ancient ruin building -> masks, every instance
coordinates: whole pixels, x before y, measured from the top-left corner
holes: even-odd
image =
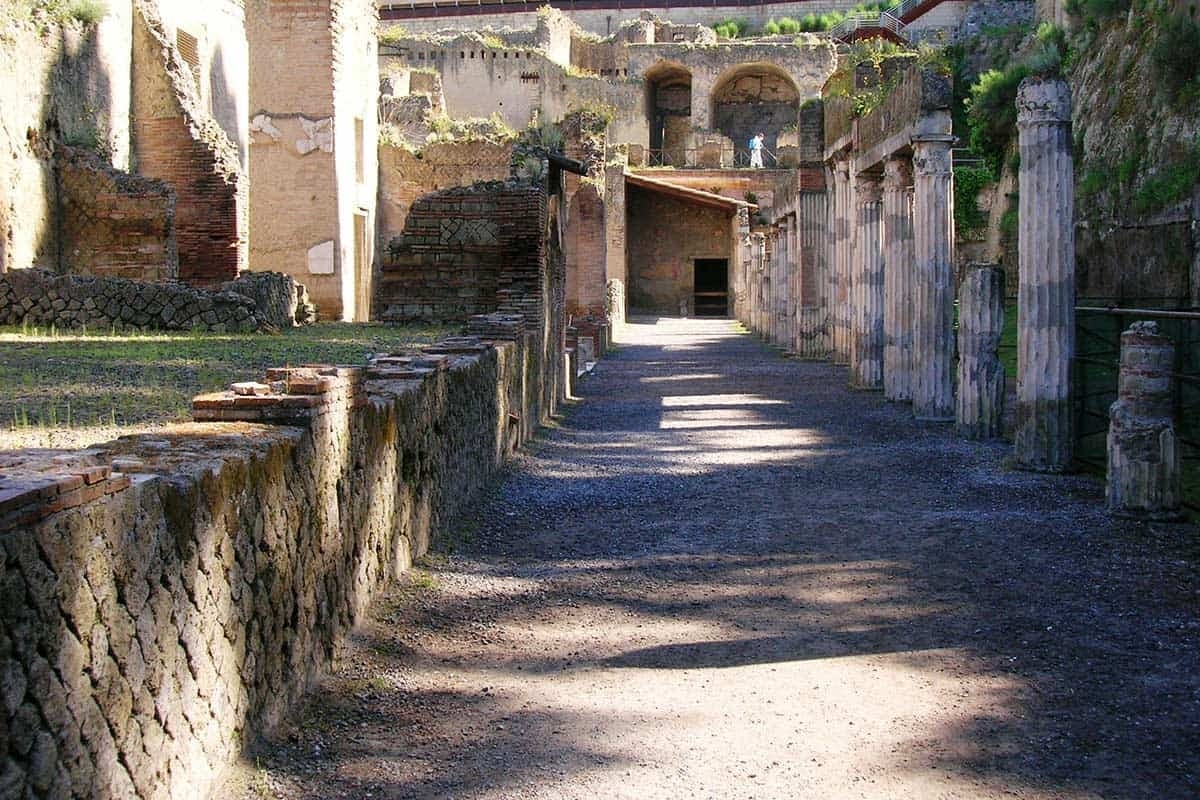
[[[373,4],[368,1],[269,2],[248,3],[246,30],[254,60],[249,83],[252,137],[250,169],[251,185],[251,268],[284,271],[306,285],[325,317],[361,321],[369,318],[378,166],[376,30]]]

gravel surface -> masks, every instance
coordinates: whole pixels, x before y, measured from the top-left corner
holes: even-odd
[[[905,407],[847,389],[844,368],[787,360],[726,321],[664,320],[627,326],[621,348],[580,385],[584,402],[517,459],[507,479],[454,538],[375,605],[371,619],[342,647],[337,669],[304,708],[252,751],[225,796],[300,798],[1191,798],[1200,795],[1200,586],[1196,528],[1114,522],[1103,513],[1102,487],[1090,478],[1037,476],[1007,469],[1008,446],[958,441],[946,427],[921,427]]]

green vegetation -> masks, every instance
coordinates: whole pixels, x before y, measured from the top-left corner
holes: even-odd
[[[737,19],[726,18],[712,27],[719,37],[730,39],[737,39],[747,34],[750,29],[749,21],[745,19]]]
[[[1157,73],[1173,99],[1182,99],[1194,105],[1200,98],[1200,25],[1191,18],[1180,15],[1169,15],[1162,20],[1151,54]]]
[[[988,221],[987,217],[979,207],[977,201],[978,194],[987,186],[994,182],[993,172],[987,166],[977,167],[961,166],[954,169],[955,198],[954,211],[956,229],[961,234],[970,236],[986,229]]]
[[[391,25],[381,28],[378,37],[380,44],[387,45],[394,45],[398,44],[409,37],[409,33],[403,26],[397,25]]]
[[[259,380],[267,367],[313,363],[362,364],[370,353],[394,351],[457,333],[457,326],[392,327],[376,324],[325,323],[273,334],[223,334],[162,332],[122,333],[26,328],[0,328],[0,426],[0,450],[12,446],[11,440],[38,434],[41,428],[103,426],[113,427],[159,425],[187,418],[193,395],[219,390],[234,381]]]
[[[892,2],[861,2],[848,12],[810,13],[797,20],[791,17],[771,18],[765,25],[761,32],[770,35],[788,35],[806,32],[818,32],[830,30],[850,17],[859,14],[876,14],[892,6]],[[718,36],[728,39],[744,38],[757,33],[745,19],[727,18],[713,26]]]
[[[1133,207],[1138,214],[1148,214],[1164,210],[1190,197],[1195,185],[1200,182],[1200,137],[1198,137],[1189,149],[1172,162],[1162,165],[1159,172],[1146,179],[1133,197]]]
[[[108,4],[103,0],[13,0],[0,4],[0,15],[17,20],[59,24],[73,22],[89,25],[97,23],[109,13]]]
[[[451,118],[444,113],[427,116],[426,121],[431,129],[426,142],[473,141],[483,141],[495,144],[511,142],[517,138],[517,132],[506,123],[497,112],[488,118],[471,118],[463,119]]]

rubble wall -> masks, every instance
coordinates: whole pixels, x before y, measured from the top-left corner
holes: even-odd
[[[197,398],[196,415],[242,421],[183,425],[52,458],[44,451],[0,453],[0,785],[12,796],[79,797],[208,797],[244,746],[285,714],[328,666],[336,640],[360,619],[375,592],[399,573],[480,496],[515,445],[535,427],[542,363],[522,332],[516,342],[426,354],[409,368],[385,370],[330,369],[313,376],[279,375],[285,395]]]

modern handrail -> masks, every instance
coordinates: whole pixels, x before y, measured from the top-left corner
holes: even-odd
[[[850,16],[830,30],[830,35],[837,40],[846,41],[852,34],[861,29],[884,30],[899,36],[903,36],[906,25],[889,11],[879,12],[861,12]]]

